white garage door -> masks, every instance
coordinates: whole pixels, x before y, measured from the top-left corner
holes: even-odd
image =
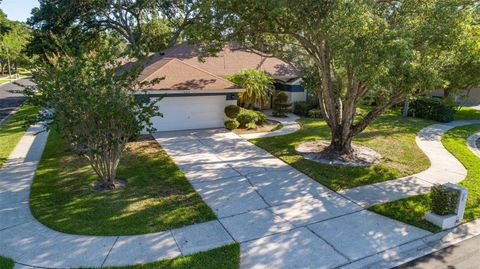
[[[157,131],[163,131],[182,130],[208,128],[216,128],[224,126],[224,109],[226,102],[226,97],[222,95],[223,96],[203,96],[181,97],[165,97],[157,103],[159,110],[163,115],[163,117],[156,117],[152,118],[152,122]]]

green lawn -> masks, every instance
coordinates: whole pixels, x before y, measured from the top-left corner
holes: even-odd
[[[472,134],[480,131],[480,125],[468,125],[455,128],[445,133],[441,140],[443,144],[466,168],[468,172],[466,177],[460,184],[468,189],[468,195],[464,218],[464,223],[480,217],[480,160],[476,155],[471,152],[466,144],[466,139]],[[435,232],[440,230],[431,227],[433,226],[423,219],[424,214],[431,208],[431,202],[428,194],[425,194],[383,204],[371,207],[370,210],[395,219]]]
[[[215,215],[195,191],[183,174],[163,150],[156,141],[151,138],[129,143],[128,148],[120,163],[117,177],[128,181],[125,189],[99,193],[92,191],[90,184],[96,180],[96,176],[86,161],[73,153],[60,135],[52,131],[50,135],[32,186],[30,200],[32,212],[40,222],[58,231],[75,234],[104,235],[127,235],[151,233],[215,219]]]
[[[478,120],[480,119],[480,110],[477,110],[472,108],[466,107],[462,107],[455,115],[455,120],[469,120],[473,119]]]
[[[7,159],[11,152],[15,147],[24,134],[27,128],[25,125],[27,118],[32,116],[37,113],[38,109],[34,107],[29,105],[25,105],[16,113],[9,119],[0,126],[0,168]]]
[[[11,259],[6,257],[0,256],[0,268],[3,269],[13,269],[14,267],[14,261]]]
[[[403,118],[395,112],[390,112],[382,116],[373,123],[360,135],[356,138],[354,142],[373,148],[385,157],[385,161],[377,165],[362,167],[351,167],[324,165],[303,158],[295,152],[294,147],[305,141],[317,139],[330,139],[330,132],[324,121],[320,119],[304,118],[298,119],[302,130],[288,135],[255,139],[251,141],[258,146],[263,148],[304,173],[335,191],[348,188],[389,180],[419,172],[428,168],[430,164],[428,159],[418,147],[415,142],[416,133],[421,129],[436,122],[421,119],[409,118]]]

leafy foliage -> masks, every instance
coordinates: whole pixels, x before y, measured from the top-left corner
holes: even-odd
[[[352,153],[351,142],[353,137],[361,133],[370,123],[389,108],[403,101],[409,96],[431,91],[441,86],[444,80],[442,69],[447,65],[457,69],[449,61],[437,55],[454,55],[457,48],[455,44],[472,29],[478,20],[478,7],[474,1],[444,0],[426,0],[420,5],[415,0],[393,1],[379,1],[375,0],[359,1],[308,0],[304,1],[270,0],[265,1],[245,0],[214,0],[218,16],[216,22],[225,26],[229,39],[274,55],[293,55],[307,61],[304,65],[310,66],[313,76],[319,83],[308,82],[309,88],[314,87],[316,91],[322,113],[332,133],[332,144],[329,149],[342,155]],[[370,99],[374,105],[363,115],[357,115],[357,109],[364,99]]]
[[[298,101],[293,104],[293,113],[299,116],[306,116],[308,115],[308,111],[313,107],[310,104],[304,101]]]
[[[46,123],[47,127],[53,127],[61,133],[73,147],[77,153],[87,158],[96,173],[105,187],[113,187],[113,182],[121,155],[128,141],[138,135],[143,128],[149,131],[153,130],[150,120],[152,116],[161,115],[153,100],[148,99],[146,95],[138,98],[134,96],[137,90],[157,81],[145,82],[139,82],[137,78],[141,69],[135,66],[130,69],[123,67],[110,46],[106,45],[95,51],[87,52],[75,58],[69,55],[58,55],[50,57],[49,62],[38,62],[34,77],[34,81],[39,87],[27,89],[27,95],[30,102],[46,109],[37,119]]]
[[[241,108],[239,106],[235,105],[230,105],[226,107],[225,107],[224,111],[226,116],[231,119],[236,119],[238,116],[241,110]]]
[[[241,106],[249,108],[256,106],[261,108],[265,104],[268,102],[270,95],[274,89],[273,80],[271,76],[261,71],[252,69],[245,69],[236,74],[227,77],[231,82],[245,89],[245,92],[239,93],[240,101]]]
[[[308,116],[314,118],[322,118],[322,113],[320,109],[312,109],[308,111]]]
[[[433,212],[439,215],[447,215],[455,213],[460,193],[459,191],[455,189],[449,188],[443,185],[434,185],[431,189],[431,195],[430,195],[432,202],[431,206]]]
[[[275,97],[273,101],[273,108],[274,110],[273,115],[279,117],[285,117],[287,112],[289,111],[292,104],[288,103],[288,98],[287,94],[283,92],[280,92],[275,95]]]
[[[409,111],[409,115],[416,117],[438,121],[443,122],[449,122],[453,120],[456,112],[454,106],[450,105],[443,100],[439,98],[431,97],[424,97],[416,100],[410,104]]]
[[[225,119],[224,126],[229,130],[233,130],[239,127],[240,123],[235,119],[227,119],[226,121]]]

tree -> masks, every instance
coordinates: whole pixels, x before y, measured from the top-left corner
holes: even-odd
[[[138,135],[142,129],[153,131],[150,120],[152,116],[161,115],[154,104],[155,100],[151,100],[144,96],[140,98],[135,96],[139,89],[158,81],[145,82],[139,83],[137,79],[141,68],[136,66],[127,68],[118,61],[118,56],[111,45],[104,45],[93,51],[86,52],[78,56],[71,56],[67,54],[50,56],[48,62],[39,62],[34,72],[34,81],[39,87],[27,89],[28,101],[45,109],[36,120],[44,122],[48,128],[53,128],[63,135],[76,152],[87,159],[89,163],[99,178],[99,186],[108,189],[115,188],[116,171],[122,154],[128,141]]]
[[[5,34],[1,35],[0,55],[0,59],[2,62],[1,70],[3,74],[6,66],[10,70],[12,64],[16,67],[20,66],[27,67],[30,63],[30,59],[24,52],[25,49],[30,40],[31,36],[31,30],[29,26],[23,23],[15,21],[9,21],[8,23],[10,30]]]
[[[361,132],[387,109],[401,102],[409,95],[432,91],[441,84],[442,79],[439,71],[446,62],[436,56],[449,50],[462,31],[460,25],[463,21],[464,14],[475,12],[475,1],[451,0],[424,0],[421,4],[413,0],[364,0],[360,1],[338,0],[309,0],[299,1],[277,0],[215,0],[216,22],[225,26],[226,39],[240,42],[248,47],[259,48],[268,53],[274,54],[285,54],[285,50],[296,51],[299,57],[307,58],[310,65],[317,72],[320,82],[316,90],[323,117],[331,131],[331,143],[328,149],[334,156],[352,155],[352,139]],[[374,100],[374,104],[365,115],[357,115],[357,106],[366,98]]]
[[[227,77],[231,82],[245,89],[245,92],[239,94],[239,98],[240,104],[244,107],[250,108],[256,105],[261,108],[264,104],[268,102],[270,96],[274,88],[273,81],[272,77],[270,75],[258,70],[250,69],[245,69],[233,75]]]
[[[104,1],[88,0],[73,1],[69,0],[40,0],[40,7],[33,10],[29,23],[35,28],[35,39],[31,42],[35,45],[34,53],[42,53],[42,49],[49,51],[56,48],[49,46],[48,40],[54,35],[86,43],[96,39],[98,34],[106,32],[113,33],[124,39],[132,50],[135,56],[144,56],[149,53],[149,49],[159,49],[164,47],[153,46],[152,41],[161,39],[162,44],[166,43],[165,47],[171,47],[183,39],[181,35],[188,31],[196,31],[190,28],[200,18],[200,14],[208,17],[209,11],[205,1],[191,0],[108,0]]]

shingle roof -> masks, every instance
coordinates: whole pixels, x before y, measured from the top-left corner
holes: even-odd
[[[165,78],[158,83],[149,87],[147,90],[195,90],[202,89],[206,90],[229,89],[235,88],[234,84],[222,78],[184,62],[174,58],[165,58],[156,56],[148,61],[145,68],[142,72],[139,78],[140,81],[147,81],[163,77]]]
[[[199,52],[196,46],[188,44],[181,44],[168,49],[163,52],[164,57],[175,58],[207,71],[218,76],[224,77],[238,72],[244,69],[255,69],[263,71],[270,74],[275,77],[288,77],[297,78],[300,76],[298,71],[291,65],[277,58],[271,57],[266,57],[256,53],[243,49],[239,45],[231,44],[226,45],[223,50],[218,53],[216,57],[207,57],[201,62],[198,60]]]

